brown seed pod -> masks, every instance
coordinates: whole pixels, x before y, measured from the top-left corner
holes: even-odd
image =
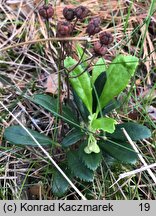
[[[65,7],[63,10],[63,15],[67,21],[72,21],[75,17],[75,13],[74,9]]]
[[[94,43],[94,47],[93,48],[96,55],[102,56],[107,52],[107,48],[104,46],[98,41]]]
[[[103,32],[101,33],[100,33],[99,37],[100,43],[107,46],[108,45],[112,43],[114,38],[113,37],[111,33],[107,32]]]
[[[100,18],[95,18],[91,20],[88,25],[86,31],[89,35],[89,36],[94,35],[97,33],[99,33],[101,31],[101,27],[100,26],[101,22]]]
[[[73,29],[73,25],[69,22],[65,21],[59,21],[57,25],[57,36],[60,37],[69,37],[71,34]]]
[[[77,6],[79,7],[75,8],[75,16],[79,19],[85,19],[83,18],[87,17],[87,16],[89,12],[90,11],[86,8],[88,7],[82,6]]]
[[[47,4],[49,5],[43,5],[43,6],[39,8],[39,12],[40,16],[44,18],[44,19],[48,19],[52,17],[54,13],[54,10],[51,4]]]

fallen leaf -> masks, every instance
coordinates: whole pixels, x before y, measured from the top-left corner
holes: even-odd
[[[45,92],[48,93],[55,94],[55,96],[58,92],[58,75],[55,73],[51,74],[50,74],[47,79],[47,81],[44,87],[46,88]]]
[[[156,122],[156,108],[152,106],[149,106],[147,109],[147,111],[149,115],[150,118],[155,122]]]
[[[29,198],[34,199],[38,199],[42,197],[43,195],[43,191],[44,193],[43,188],[43,187],[41,183],[39,181],[39,183],[30,187],[28,191],[29,195]]]

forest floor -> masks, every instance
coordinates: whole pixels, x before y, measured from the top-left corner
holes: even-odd
[[[95,173],[93,182],[88,183],[84,182],[77,178],[72,180],[76,188],[88,199],[129,200],[152,199],[156,199],[156,95],[156,5],[155,1],[135,1],[113,0],[109,1],[101,0],[73,1],[75,0],[60,1],[56,1],[30,0],[17,1],[11,0],[0,0],[0,199],[80,199],[80,197],[71,185],[65,195],[57,196],[52,189],[53,170],[54,164],[52,164],[47,155],[40,148],[13,144],[7,141],[4,136],[4,132],[8,127],[21,124],[25,127],[30,128],[52,138],[57,137],[56,142],[60,144],[62,139],[64,138],[61,132],[62,122],[55,118],[51,113],[30,101],[25,95],[31,97],[35,94],[46,94],[55,97],[59,97],[62,103],[67,100],[69,86],[62,68],[61,61],[62,56],[61,48],[65,46],[59,40],[47,39],[56,37],[56,26],[58,21],[64,20],[62,13],[64,7],[68,6],[72,8],[82,5],[89,9],[89,15],[82,22],[78,21],[74,31],[74,36],[72,42],[67,49],[74,59],[79,60],[75,51],[77,43],[85,50],[85,54],[89,57],[93,55],[93,43],[98,40],[98,34],[90,37],[89,45],[86,48],[83,38],[89,38],[86,32],[86,27],[90,19],[98,16],[101,20],[101,32],[110,32],[113,37],[113,42],[108,48],[107,53],[103,57],[108,65],[118,54],[127,55],[133,55],[139,57],[139,65],[135,74],[125,91],[120,94],[118,98],[125,101],[121,108],[114,111],[114,115],[118,123],[125,122],[135,122],[147,126],[151,132],[151,138],[136,142],[138,150],[144,159],[145,164],[140,160],[134,165],[118,162],[114,164],[108,163],[104,159]],[[39,14],[39,9],[45,2],[53,4],[54,12],[53,18],[46,20]],[[57,148],[52,150],[50,147],[44,147],[45,151],[52,157],[57,164],[65,157],[63,152]],[[120,174],[135,170],[144,166],[153,164],[150,171],[146,169],[128,176],[117,182]],[[64,124],[64,134],[67,134],[69,130],[69,125]],[[59,77],[58,71],[61,67],[61,78]],[[59,91],[62,88],[60,97]],[[95,56],[95,61],[99,58]],[[90,68],[92,71],[93,63]],[[62,55],[68,55],[67,52]],[[79,38],[78,41],[74,38]]]

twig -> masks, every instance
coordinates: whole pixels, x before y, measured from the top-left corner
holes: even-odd
[[[0,180],[13,180],[18,178],[15,176],[7,177],[9,176],[2,176],[1,175]]]
[[[119,176],[118,180],[111,185],[110,188],[114,186],[116,184],[122,179],[126,177],[131,176],[135,174],[140,172],[144,171],[148,170],[147,171],[153,180],[155,184],[156,182],[156,177],[150,169],[154,167],[156,167],[156,163],[148,165],[142,156],[139,152],[137,148],[130,137],[127,132],[123,127],[122,129],[124,134],[131,145],[137,154],[144,166],[138,169],[128,172],[121,174]]]
[[[147,170],[147,171],[153,180],[155,184],[156,182],[156,177],[153,173],[148,166],[151,166],[149,165],[148,165],[142,156],[139,152],[136,146],[130,137],[125,129],[124,128],[122,129],[124,134],[131,145],[135,151],[137,153],[140,160],[146,168],[145,170]],[[155,167],[155,164],[154,165]]]
[[[15,48],[21,46],[31,44],[42,42],[55,41],[88,41],[89,43],[90,39],[89,37],[68,37],[64,38],[56,37],[50,37],[52,38],[42,39],[34,40],[18,43],[17,43],[13,45],[8,46],[3,48],[0,48],[0,52],[5,51],[9,49]]]
[[[145,171],[154,167],[156,167],[156,163],[152,164],[146,166],[142,166],[142,167],[129,172],[124,173],[119,175],[120,180],[121,179],[135,174],[140,172]]]

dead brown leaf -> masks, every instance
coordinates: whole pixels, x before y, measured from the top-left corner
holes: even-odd
[[[48,93],[50,93],[56,95],[58,92],[58,75],[55,73],[51,74],[50,74],[47,79],[47,81],[44,87],[46,88],[45,92]]]

